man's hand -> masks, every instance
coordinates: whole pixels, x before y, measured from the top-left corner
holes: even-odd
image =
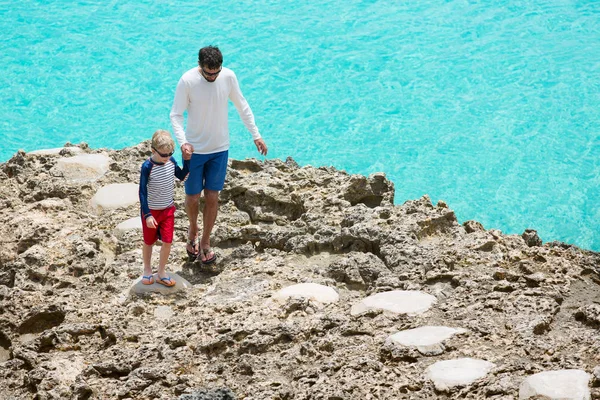
[[[148,228],[152,229],[156,229],[157,227],[156,221],[153,216],[150,216],[146,218],[146,224]]]
[[[185,160],[190,160],[193,152],[194,150],[193,146],[189,143],[187,143],[181,146],[182,155],[182,158]]]
[[[263,139],[262,138],[260,139],[253,140],[259,153],[265,156],[267,155],[268,148]]]

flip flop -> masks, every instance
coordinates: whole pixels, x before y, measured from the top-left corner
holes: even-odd
[[[216,253],[215,253],[209,248],[207,249],[202,249],[202,255],[207,259],[203,260],[201,258],[200,256],[201,263],[205,265],[210,264],[216,261],[217,257]],[[213,254],[213,256],[209,258],[206,258],[207,254],[209,254],[211,251]]]
[[[195,239],[191,240],[188,240],[188,241],[186,245],[186,250],[188,257],[188,261],[192,262],[195,261],[198,256],[199,252],[193,252],[189,251],[187,246],[192,246],[192,248],[196,249],[197,244],[197,240]]]
[[[151,285],[155,283],[153,275],[148,275],[150,276],[142,276],[142,284],[147,285]],[[144,280],[147,280],[148,282],[149,283],[145,283]]]
[[[156,282],[165,286],[170,287],[175,286],[176,282],[172,281],[171,277],[166,277],[160,278],[159,276],[159,278]]]

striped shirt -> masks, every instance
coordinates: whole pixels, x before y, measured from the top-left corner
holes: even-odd
[[[189,170],[189,160],[184,160],[183,169],[179,167],[175,159],[171,156],[168,162],[162,163],[157,162],[149,158],[142,165],[140,178],[139,195],[142,214],[144,219],[151,215],[150,210],[162,210],[174,205],[174,187],[175,177],[182,181],[187,177]]]

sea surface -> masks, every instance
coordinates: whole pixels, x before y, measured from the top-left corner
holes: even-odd
[[[428,194],[434,203],[441,199],[454,209],[460,222],[472,219],[509,234],[520,234],[527,228],[535,228],[544,241],[560,240],[600,252],[600,2],[571,0],[475,1],[328,0],[316,1],[219,0],[210,2],[143,0],[105,1],[25,0],[17,2],[0,0],[0,162],[6,162],[16,151],[58,147],[66,143],[86,142],[92,147],[123,148],[149,138],[156,128],[171,129],[168,116],[177,82],[182,73],[196,65],[198,48],[209,44],[218,45],[224,53],[224,65],[235,71],[269,148],[269,158],[293,157],[300,165],[331,165],[349,172],[366,175],[383,170],[395,184],[397,204]],[[260,157],[232,105],[230,112],[233,158]]]

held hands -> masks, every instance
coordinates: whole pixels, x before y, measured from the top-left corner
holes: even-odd
[[[156,221],[153,216],[150,216],[146,218],[146,224],[148,228],[152,229],[156,229],[157,227],[157,225]]]
[[[268,148],[263,139],[262,138],[260,139],[253,140],[259,153],[265,156],[267,155]]]
[[[183,160],[190,160],[193,152],[194,150],[193,146],[189,143],[187,143],[181,146],[182,156]]]

